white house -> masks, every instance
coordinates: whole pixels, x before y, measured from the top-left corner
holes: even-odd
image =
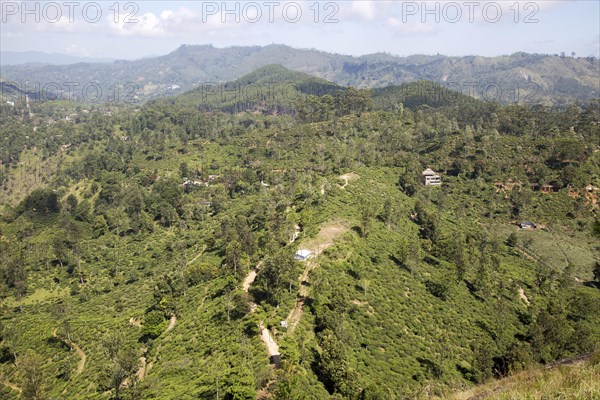
[[[297,251],[294,258],[299,261],[305,261],[309,258],[311,257],[312,253],[311,251],[304,249],[302,249]]]
[[[422,172],[423,179],[426,186],[438,186],[442,184],[441,177],[441,176],[433,170],[429,168]]]

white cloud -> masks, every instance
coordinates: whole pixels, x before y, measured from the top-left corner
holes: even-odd
[[[384,21],[389,25],[388,18],[394,18],[405,23],[430,23],[451,24],[488,23],[495,18],[498,12],[499,22],[513,22],[517,13],[520,24],[527,16],[531,19],[540,18],[541,13],[566,2],[563,0],[546,0],[542,1],[520,0],[503,1],[499,0],[484,0],[468,2],[458,0],[384,1],[357,1],[342,5],[344,13],[349,19],[354,19],[368,23]]]
[[[137,17],[137,22],[126,22],[122,19],[116,23],[113,21],[110,22],[110,27],[113,33],[119,36],[131,36],[154,37],[162,37],[169,36],[169,32],[165,29],[165,25],[162,19],[151,12],[147,12],[142,15]]]
[[[152,12],[147,12],[140,16],[136,17],[138,21],[134,23],[126,23],[122,20],[115,24],[113,20],[108,20],[110,31],[117,36],[134,36],[152,38],[175,38],[192,36],[195,34],[206,34],[210,35],[227,30],[238,31],[242,32],[244,23],[236,23],[234,16],[228,16],[226,22],[222,22],[220,13],[212,15],[206,15],[203,20],[201,13],[192,10],[188,8],[183,7],[176,10],[164,10],[156,14]]]
[[[374,19],[375,15],[375,2],[370,0],[365,0],[363,1],[359,0],[357,1],[353,1],[350,7],[352,13],[362,18],[370,21]]]
[[[170,18],[174,16],[174,12],[171,10],[165,10],[161,12],[160,17],[161,19],[165,20]]]

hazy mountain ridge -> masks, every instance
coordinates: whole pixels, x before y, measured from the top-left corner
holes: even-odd
[[[95,63],[110,63],[114,61],[114,59],[108,58],[97,58],[55,53],[49,53],[34,51],[19,52],[9,51],[2,51],[0,54],[0,65],[12,65],[35,64],[66,65],[84,62]]]
[[[59,82],[79,82],[81,87],[90,82],[99,84],[104,90],[129,84],[129,89],[141,100],[184,92],[202,83],[231,81],[269,64],[277,64],[346,86],[369,88],[394,85],[421,80],[430,80],[473,95],[507,103],[526,100],[556,104],[577,100],[584,101],[599,96],[600,62],[596,59],[574,58],[535,54],[517,53],[509,56],[489,57],[470,56],[458,57],[416,55],[403,57],[380,53],[356,57],[306,49],[297,49],[283,45],[218,48],[208,45],[184,45],[167,55],[132,61],[117,61],[113,63],[82,63],[64,66],[42,65],[2,66],[2,78],[24,84]],[[74,97],[81,98],[76,88]]]

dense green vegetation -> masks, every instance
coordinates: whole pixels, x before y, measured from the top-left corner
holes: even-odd
[[[62,102],[33,104],[31,109],[1,105],[1,148],[0,294],[1,300],[0,395],[9,398],[253,399],[258,396],[285,399],[319,398],[396,399],[438,396],[539,364],[594,351],[600,341],[598,211],[600,176],[600,112],[597,101],[558,109],[484,103],[424,82],[378,91],[347,89],[272,65],[229,84],[252,89],[271,82],[280,94],[239,100],[192,91],[175,99],[161,99],[135,109],[103,106],[85,110]],[[274,370],[259,336],[260,322],[272,331],[280,347],[282,368]],[[306,283],[298,280],[306,265],[293,259],[295,249],[315,245],[322,250]],[[281,325],[306,287],[303,313],[293,333]],[[420,175],[426,167],[442,173],[442,187],[423,186]],[[324,247],[319,235],[329,226],[343,232]],[[242,290],[242,280],[259,264],[258,276],[248,292]],[[518,221],[534,221],[536,229],[518,229]],[[553,193],[543,193],[532,185],[550,185]],[[302,231],[294,242],[296,224]]]

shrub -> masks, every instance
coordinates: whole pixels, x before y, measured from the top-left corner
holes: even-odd
[[[428,281],[424,284],[429,292],[436,297],[437,297],[442,300],[447,300],[450,287],[447,283],[441,283],[432,281]]]
[[[163,312],[156,310],[152,310],[144,317],[142,335],[142,339],[145,341],[157,338],[161,334],[164,329],[166,322]]]
[[[515,247],[518,241],[517,236],[513,231],[508,237],[506,241],[506,245],[510,247]]]

